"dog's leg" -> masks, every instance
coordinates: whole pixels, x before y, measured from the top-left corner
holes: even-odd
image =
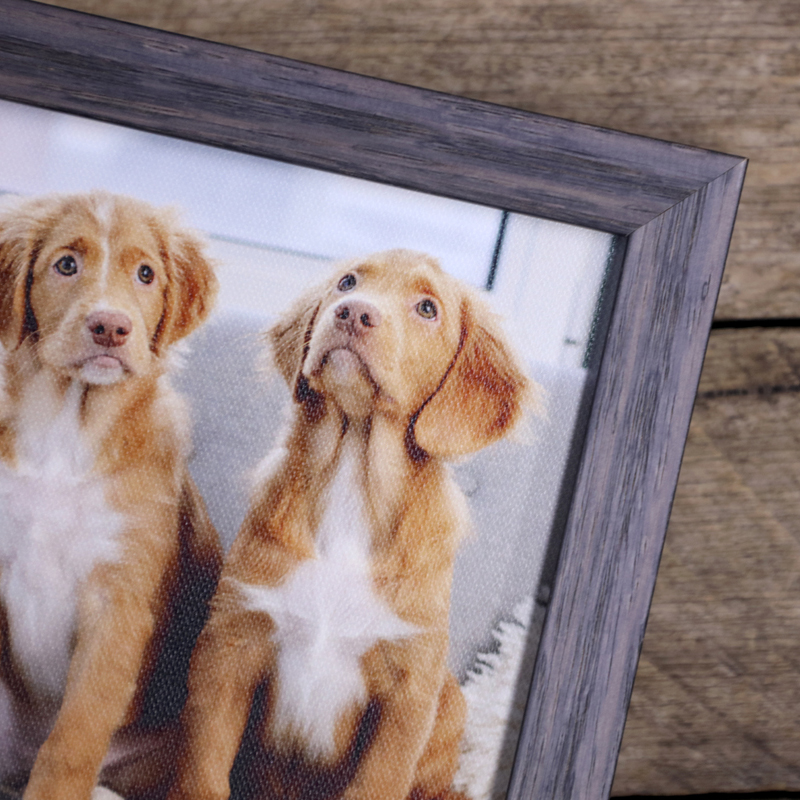
[[[224,800],[230,796],[229,776],[247,723],[255,691],[274,658],[270,641],[271,623],[265,615],[230,609],[214,613],[199,639],[192,658],[189,681],[189,694],[183,716],[184,742],[176,780],[169,795],[169,800]]]
[[[342,796],[343,800],[406,800],[414,785],[417,768],[434,729],[440,693],[431,688],[431,684],[441,686],[446,678],[443,669],[447,645],[446,637],[436,636],[437,642],[432,642],[433,634],[422,634],[413,641],[396,646],[404,648],[400,672],[404,676],[390,694],[381,698],[381,716],[377,731],[359,767],[355,777]]]
[[[138,511],[137,530],[131,531],[132,541],[143,542],[147,545],[138,552],[123,551],[122,564],[99,565],[85,582],[79,604],[76,642],[70,665],[63,700],[52,731],[38,753],[24,796],[25,800],[89,800],[114,733],[123,724],[136,691],[145,653],[153,635],[160,583],[171,559],[176,558],[177,544],[173,531],[177,528],[176,509],[165,504]]]
[[[52,732],[40,749],[24,796],[25,800],[88,800],[96,781],[102,761],[108,749],[113,734],[122,723],[135,691],[143,654],[154,629],[153,613],[145,601],[129,592],[116,592],[116,596],[88,631],[80,634],[71,665],[64,699]]]
[[[465,726],[467,710],[466,702],[454,676],[448,671],[440,696],[434,728],[423,754],[417,766],[414,782],[414,788],[408,800],[442,800],[446,798],[462,796],[451,792],[452,783],[457,769],[460,752],[459,746]]]
[[[184,481],[180,506],[180,519],[181,523],[180,534],[190,562],[194,569],[203,573],[213,580],[215,586],[218,581],[222,565],[223,556],[218,534],[211,521],[204,501],[194,481],[187,472]]]

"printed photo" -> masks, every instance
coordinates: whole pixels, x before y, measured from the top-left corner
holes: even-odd
[[[610,234],[201,145],[0,100],[0,798],[153,800],[233,797],[237,800],[494,800],[505,797],[552,582],[582,434],[615,239]]]

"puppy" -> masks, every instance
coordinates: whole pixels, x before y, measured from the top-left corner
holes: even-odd
[[[304,296],[267,335],[278,367],[294,393],[295,409],[286,445],[271,457],[226,564],[209,619],[192,658],[189,699],[184,713],[186,740],[171,800],[217,800],[229,797],[229,774],[242,745],[234,776],[234,796],[277,799],[418,800],[456,796],[451,790],[466,709],[459,687],[446,666],[450,592],[454,557],[467,509],[443,462],[499,440],[519,419],[528,385],[484,304],[426,255],[397,249],[344,265],[328,283]]]
[[[170,216],[134,199],[95,192],[76,195],[54,195],[23,201],[0,217],[0,339],[3,356],[0,407],[0,783],[26,785],[24,800],[88,800],[98,780],[133,799],[156,791],[170,766],[165,739],[184,702],[190,647],[203,625],[222,561],[217,537],[187,470],[188,414],[168,382],[169,348],[203,322],[211,308],[218,283],[195,235],[179,229]]]

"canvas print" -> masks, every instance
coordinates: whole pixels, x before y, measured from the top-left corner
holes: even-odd
[[[190,143],[4,101],[0,105],[0,416],[0,790],[7,798],[165,798],[475,800],[504,797],[555,568],[557,546],[582,431],[581,415],[615,243],[608,234]]]

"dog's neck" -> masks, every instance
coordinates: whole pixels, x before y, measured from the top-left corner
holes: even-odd
[[[323,418],[300,432],[301,438],[307,443],[306,470],[311,478],[308,485],[321,487],[316,494],[317,518],[321,518],[331,500],[330,491],[347,491],[340,481],[342,471],[347,470],[349,491],[360,494],[369,520],[373,538],[376,542],[390,535],[404,502],[405,493],[417,468],[409,459],[404,445],[402,424],[381,413],[358,419],[346,416],[336,407],[327,410]]]
[[[13,462],[19,447],[24,447],[24,431],[40,428],[64,414],[74,417],[77,428],[87,442],[93,444],[92,450],[98,452],[112,429],[126,415],[142,396],[153,389],[154,378],[129,378],[113,385],[92,385],[70,376],[59,373],[41,364],[24,343],[19,349],[5,355],[1,369],[2,379],[0,394],[0,458]]]

